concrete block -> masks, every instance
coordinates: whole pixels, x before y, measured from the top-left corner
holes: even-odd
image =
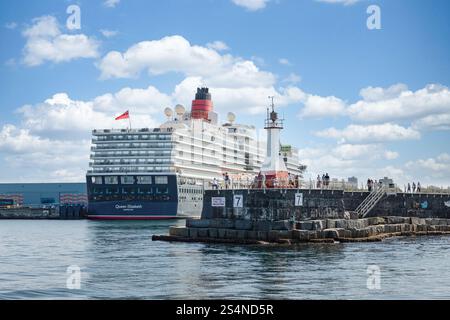
[[[277,230],[272,230],[268,232],[268,240],[271,241],[276,241],[280,239],[280,232]]]
[[[218,238],[218,229],[214,228],[209,228],[208,231],[208,236],[211,238]]]
[[[186,227],[193,228],[209,228],[210,226],[210,221],[212,220],[206,219],[187,219],[186,222]]]
[[[334,219],[327,219],[326,222],[326,229],[332,229],[336,228],[336,221],[338,220]]]
[[[293,229],[293,225],[291,221],[287,220],[283,220],[279,221],[274,221],[272,224],[272,229],[275,230],[291,230]]]
[[[231,229],[227,229],[225,235],[226,239],[236,239],[237,237],[238,230]]]
[[[344,228],[344,238],[353,238],[353,234],[351,230],[345,230]]]
[[[230,230],[228,229],[217,229],[218,233],[218,238],[223,239],[227,238],[226,237],[226,234],[227,230]]]
[[[338,229],[332,228],[328,229],[325,229],[322,231],[325,238],[327,238],[336,239],[340,237],[340,235]],[[345,229],[341,229],[339,230],[343,230]]]
[[[279,238],[282,239],[292,239],[293,237],[293,235],[292,230],[280,230],[279,233]]]
[[[390,216],[386,218],[388,224],[399,224],[410,223],[410,218],[404,217]]]
[[[271,230],[272,228],[272,223],[269,221],[255,221],[253,224],[253,229],[257,231],[265,231],[267,232]]]
[[[258,238],[258,232],[253,230],[249,230],[248,232],[247,230],[247,235],[248,239],[257,240]]]
[[[189,232],[188,228],[184,227],[177,227],[173,226],[169,228],[169,235],[174,236],[185,237],[189,237]]]
[[[324,228],[325,221],[323,220],[313,220],[312,223],[312,230],[323,230]]]
[[[200,229],[194,228],[188,228],[189,236],[191,238],[198,238],[198,230]]]
[[[247,239],[247,231],[245,230],[234,230],[236,231],[237,239],[238,239],[242,240]]]
[[[236,220],[228,219],[211,219],[210,222],[209,227],[213,228],[224,229],[230,229],[234,228],[234,221]]]
[[[335,223],[336,228],[341,228],[346,229],[348,226],[347,221],[351,221],[350,220],[340,219],[338,220],[336,220]]]
[[[253,225],[252,221],[248,220],[236,220],[235,223],[235,229],[240,230],[251,230],[253,226]]]
[[[206,228],[198,228],[198,238],[208,238],[208,229]]]
[[[298,223],[297,224],[297,229],[302,230],[312,230],[313,226],[313,225],[312,221],[302,221]]]
[[[308,230],[293,230],[292,232],[292,236],[294,239],[298,239],[302,241],[306,241],[310,239],[310,235]]]
[[[259,231],[257,232],[258,236],[257,235],[258,240],[265,241],[269,240],[268,239],[268,232],[266,231]]]
[[[367,218],[368,224],[371,225],[380,225],[385,224],[385,219],[381,217],[369,217],[371,218]]]

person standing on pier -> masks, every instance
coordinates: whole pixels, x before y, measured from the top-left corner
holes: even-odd
[[[407,192],[410,193],[411,191],[411,186],[409,182],[408,183],[407,188]]]
[[[416,186],[415,182],[412,183],[412,188],[414,194],[416,191]]]
[[[419,181],[417,184],[417,192],[420,193],[421,191],[421,186]]]
[[[321,187],[321,179],[319,174],[318,173],[317,180],[317,184],[316,185],[319,190]]]

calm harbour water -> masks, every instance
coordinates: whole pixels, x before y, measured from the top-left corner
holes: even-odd
[[[129,222],[61,221],[4,221],[0,222],[0,299],[223,299],[428,299],[450,298],[450,238],[440,237],[398,238],[379,243],[315,244],[300,245],[294,248],[267,247],[155,242],[151,242],[151,234],[166,234],[170,225],[183,225],[185,221]],[[67,266],[76,265],[81,268],[81,289],[71,290],[66,288]],[[367,286],[367,269],[368,265],[378,265],[381,271],[381,289],[369,290]]]

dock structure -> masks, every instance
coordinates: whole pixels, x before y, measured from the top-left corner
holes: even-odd
[[[169,235],[153,236],[153,240],[198,242],[251,244],[272,243],[290,244],[304,242],[323,242],[380,241],[387,237],[421,235],[450,235],[450,194],[426,194],[384,193],[373,206],[370,212],[363,218],[355,211],[371,193],[365,192],[350,192],[331,190],[285,189],[239,189],[237,190],[211,190],[205,191],[202,215],[200,219],[187,219],[185,227],[170,227]]]

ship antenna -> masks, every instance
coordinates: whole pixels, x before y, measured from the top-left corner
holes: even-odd
[[[268,97],[271,101],[271,103],[272,111],[274,111],[274,96],[270,96]]]

